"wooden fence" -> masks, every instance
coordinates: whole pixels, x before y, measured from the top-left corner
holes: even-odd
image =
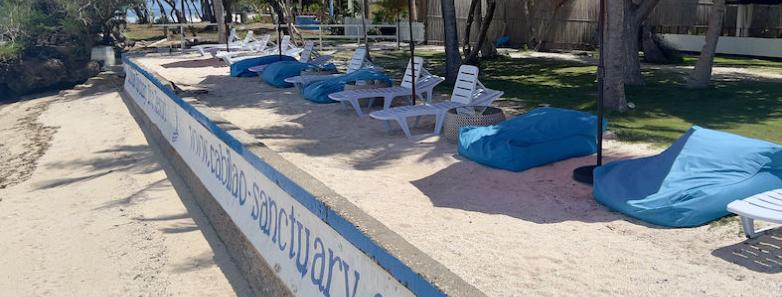
[[[493,23],[489,30],[489,39],[493,40],[500,36],[510,36],[510,45],[517,47],[536,44],[543,38],[550,48],[570,49],[592,49],[597,40],[598,0],[572,0],[563,6],[555,17],[553,0],[498,0]],[[712,4],[711,0],[662,0],[646,22],[658,33],[704,34]],[[751,37],[782,38],[782,10],[780,6],[756,5],[752,24],[748,30]],[[428,43],[439,44],[443,42],[443,27],[440,0],[423,0],[427,6],[421,11],[425,11],[426,34]],[[470,0],[455,0],[458,29],[461,41],[466,25]],[[729,6],[722,34],[734,36],[736,29],[737,6]]]

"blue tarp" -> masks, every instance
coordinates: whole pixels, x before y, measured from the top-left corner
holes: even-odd
[[[668,149],[656,156],[632,160],[612,162],[595,170],[593,194],[596,200],[612,209],[647,222],[668,227],[689,227],[702,225],[729,214],[725,207],[731,202],[770,190],[782,187],[782,146],[772,143],[728,133],[697,127],[691,129]]]
[[[318,103],[335,103],[327,96],[333,93],[339,92],[344,90],[344,86],[349,83],[361,80],[375,80],[384,81],[390,85],[391,81],[386,75],[379,71],[371,69],[361,69],[354,72],[333,78],[312,83],[306,86],[301,95],[306,99]]]
[[[465,127],[460,130],[459,141],[459,154],[471,160],[487,166],[513,171],[521,171],[569,158],[594,154],[596,150],[597,117],[588,113],[564,109],[546,107],[538,108],[494,126],[482,127]]]
[[[286,82],[285,79],[296,76],[300,76],[302,70],[309,69],[319,68],[318,66],[310,64],[293,61],[282,61],[270,64],[265,68],[261,75],[261,79],[270,85],[281,88],[288,88],[294,85]],[[337,68],[332,63],[320,68],[327,70],[333,70]]]
[[[259,75],[255,72],[249,71],[248,69],[255,66],[268,64],[281,61],[295,61],[296,59],[292,57],[284,55],[270,55],[266,56],[258,57],[254,58],[250,58],[236,62],[230,65],[230,75],[233,77],[249,77]]]

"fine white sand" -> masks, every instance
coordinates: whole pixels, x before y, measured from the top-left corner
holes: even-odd
[[[138,60],[148,68],[185,88],[205,88],[210,93],[196,98],[235,124],[255,136],[284,157],[329,186],[470,283],[492,296],[779,296],[782,291],[782,231],[745,243],[736,218],[729,218],[700,228],[670,229],[649,225],[610,211],[593,200],[590,188],[572,181],[572,169],[594,162],[594,157],[577,158],[519,173],[491,169],[460,158],[455,152],[455,145],[435,137],[414,141],[406,140],[398,130],[387,136],[382,123],[370,118],[357,118],[353,112],[336,105],[317,105],[301,99],[293,89],[275,89],[254,78],[230,78],[227,68],[214,61],[187,54],[183,56],[148,56]],[[658,152],[645,145],[607,141],[607,159],[638,157]],[[431,131],[431,120],[419,132]]]
[[[0,171],[0,296],[250,296],[251,292],[219,240],[179,179],[166,176],[167,167],[163,166],[120,98],[121,78],[103,75],[76,90],[57,95],[0,105]]]

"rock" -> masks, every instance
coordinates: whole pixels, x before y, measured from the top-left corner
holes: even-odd
[[[82,83],[100,72],[100,64],[94,61],[89,61],[80,51],[64,47],[53,47],[44,49],[39,49],[35,52],[37,56],[28,55],[20,60],[7,63],[8,67],[0,68],[0,77],[4,78],[0,83],[0,90],[8,90],[15,95],[20,95],[47,90],[69,88],[76,84]]]

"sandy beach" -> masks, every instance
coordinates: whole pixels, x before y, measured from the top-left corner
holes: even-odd
[[[121,99],[121,78],[114,74],[103,74],[72,90],[46,96],[32,96],[17,103],[0,103],[0,212],[0,296],[252,296],[247,285],[204,216],[189,196],[187,189],[166,164],[156,157],[156,147],[149,144]]]
[[[234,78],[227,76],[228,68],[215,61],[194,56],[150,56],[136,59],[139,63],[185,89],[200,88],[210,92],[193,98],[253,135],[287,159],[327,185],[470,283],[492,296],[778,296],[782,289],[782,250],[782,230],[756,240],[745,241],[736,218],[727,218],[699,228],[671,229],[649,225],[610,211],[592,198],[591,188],[571,181],[572,169],[594,162],[594,157],[577,158],[519,173],[491,169],[456,156],[456,146],[438,137],[409,141],[397,129],[387,136],[383,123],[367,117],[362,118],[336,104],[318,105],[301,99],[294,89],[277,89],[260,82],[258,78]],[[650,155],[660,151],[647,145],[607,141],[606,156],[612,160]],[[432,131],[430,121],[425,123],[416,132]]]

